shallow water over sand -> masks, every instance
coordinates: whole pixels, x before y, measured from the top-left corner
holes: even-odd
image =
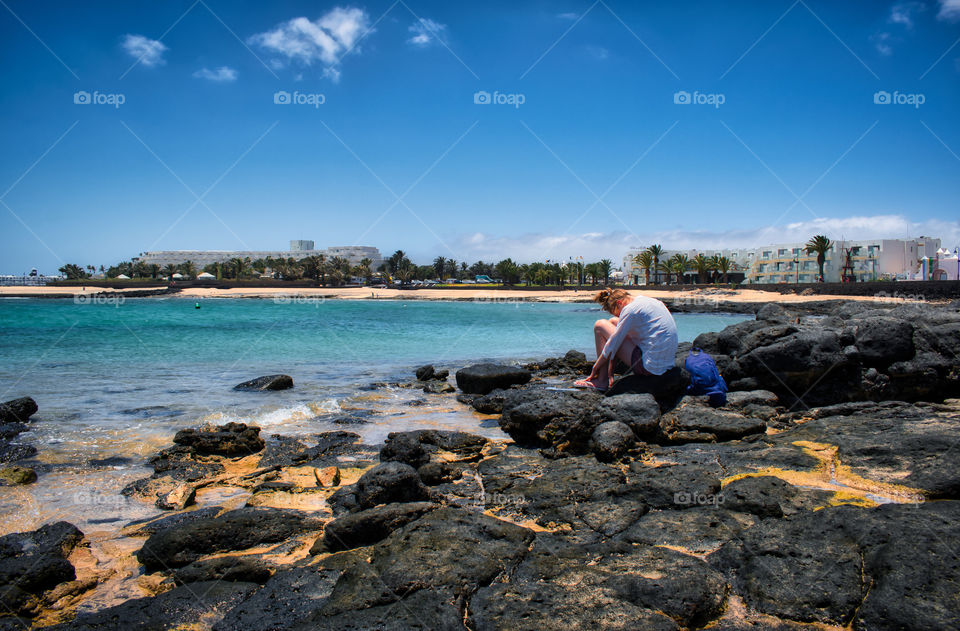
[[[149,458],[168,445],[177,429],[236,421],[261,426],[265,438],[273,434],[304,436],[332,430],[356,431],[367,444],[380,444],[389,432],[420,428],[456,429],[504,439],[496,423],[447,397],[428,396],[418,390],[392,387],[369,388],[371,383],[409,380],[414,367],[427,362],[452,369],[484,359],[521,361],[558,355],[572,348],[593,354],[591,325],[602,313],[588,305],[536,303],[444,303],[344,301],[203,300],[198,310],[191,299],[129,299],[120,304],[75,304],[69,300],[0,300],[0,400],[32,395],[40,406],[30,430],[18,439],[39,449],[33,464],[41,479],[26,488],[0,488],[0,533],[29,529],[54,519],[67,519],[82,528],[110,528],[158,510],[118,495],[123,486],[150,473]],[[678,314],[681,340],[689,341],[702,331],[718,330],[745,317],[720,314]],[[236,383],[259,375],[283,372],[295,378],[294,390],[248,394],[231,390]]]

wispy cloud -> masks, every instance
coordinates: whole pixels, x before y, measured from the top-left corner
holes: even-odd
[[[221,66],[215,70],[211,70],[205,67],[193,73],[193,77],[209,80],[215,82],[231,82],[237,80],[237,72],[235,69],[225,66]]]
[[[406,41],[410,44],[420,47],[425,47],[434,43],[445,42],[447,37],[447,26],[428,18],[420,18],[411,24],[408,29],[412,36]]]
[[[335,81],[340,77],[339,65],[342,57],[348,53],[359,53],[358,41],[372,31],[368,14],[364,10],[353,7],[336,7],[313,22],[305,17],[297,17],[281,24],[272,30],[256,34],[248,39],[248,43],[259,46],[282,57],[289,62],[296,62],[308,66],[318,62],[325,66],[323,74]]]
[[[914,26],[914,13],[923,11],[927,8],[924,3],[915,1],[897,4],[891,7],[890,14],[887,21],[892,24],[899,24],[904,26],[909,29]]]
[[[893,54],[892,41],[892,35],[888,32],[881,32],[874,35],[870,38],[879,53],[885,56],[889,56]]]
[[[587,45],[585,48],[588,55],[598,60],[604,60],[608,59],[610,55],[610,51],[606,48],[601,46],[593,45]]]
[[[153,67],[167,63],[163,58],[163,53],[168,49],[162,42],[148,38],[142,35],[134,34],[127,34],[124,39],[122,45],[125,51],[145,66]]]
[[[750,248],[783,243],[805,242],[814,234],[825,234],[833,239],[915,238],[921,236],[940,238],[943,246],[951,249],[960,243],[960,222],[933,220],[915,222],[902,215],[876,215],[841,218],[826,218],[775,226],[760,226],[748,229],[723,231],[693,230],[657,231],[636,236],[626,232],[598,232],[562,235],[538,233],[501,237],[478,232],[459,236],[451,244],[463,260],[497,260],[508,257],[520,262],[531,262],[532,258],[558,260],[582,256],[587,260],[611,259],[617,261],[632,247],[641,247],[660,242],[666,249],[725,249]]]
[[[579,18],[579,14],[572,12],[565,12],[557,15],[556,17],[560,19],[567,20],[575,20]]]
[[[940,8],[937,17],[939,19],[953,22],[960,20],[960,0],[939,0]]]

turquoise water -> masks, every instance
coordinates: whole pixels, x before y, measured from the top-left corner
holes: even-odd
[[[428,396],[418,390],[392,387],[371,389],[371,383],[408,380],[416,366],[429,362],[452,370],[483,359],[522,361],[558,355],[575,348],[593,356],[592,323],[604,314],[592,305],[545,303],[229,299],[201,300],[197,310],[192,299],[146,299],[77,304],[65,299],[0,299],[0,400],[31,395],[41,407],[31,430],[19,438],[38,447],[38,465],[58,475],[42,475],[34,493],[44,493],[44,479],[91,484],[90,459],[120,456],[130,460],[114,467],[112,475],[96,477],[97,485],[117,491],[123,481],[146,474],[145,464],[158,449],[168,445],[177,429],[234,420],[260,425],[266,434],[304,435],[337,429],[356,431],[372,444],[380,443],[388,432],[419,427],[455,428],[502,438],[495,421],[484,419],[447,397]],[[677,314],[681,340],[743,320],[743,316],[712,314]],[[292,375],[295,389],[268,393],[234,392],[231,387],[242,381],[272,372]],[[346,414],[366,419],[357,425],[336,423]]]

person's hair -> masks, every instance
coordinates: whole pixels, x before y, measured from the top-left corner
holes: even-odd
[[[620,301],[630,298],[630,294],[626,290],[618,288],[619,289],[604,288],[594,297],[594,301],[600,303],[603,310],[612,313]]]

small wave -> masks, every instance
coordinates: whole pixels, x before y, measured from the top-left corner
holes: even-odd
[[[201,420],[205,423],[214,424],[224,424],[230,422],[239,422],[257,426],[264,429],[281,427],[289,423],[307,420],[322,415],[342,412],[340,405],[336,399],[327,399],[320,401],[312,402],[242,415],[227,414],[220,412],[208,415]]]

